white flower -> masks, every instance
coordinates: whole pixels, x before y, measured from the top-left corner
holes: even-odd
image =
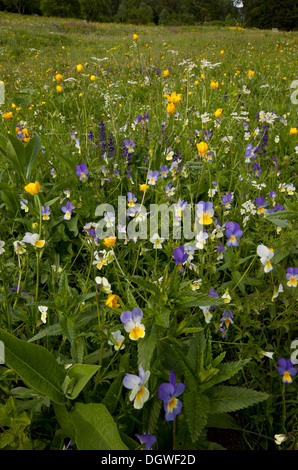
[[[203,306],[199,307],[203,310],[203,312],[205,319],[206,323],[210,323],[211,319],[213,315],[212,314],[210,311],[210,307]]]
[[[281,284],[280,283],[277,291],[274,287],[274,292],[271,300],[272,300],[273,303],[274,299],[278,297],[279,293],[282,293],[283,291],[283,285]]]
[[[121,335],[121,331],[119,330],[116,331],[111,333],[116,344],[110,341],[108,341],[108,344],[114,346],[114,348],[116,351],[124,349],[125,345],[123,343],[124,339],[125,339],[123,335]]]
[[[286,434],[276,434],[274,435],[275,441],[275,442],[278,446],[279,445],[283,442],[288,439],[288,435]]]
[[[0,240],[0,254],[2,254],[6,251],[5,250],[3,247],[5,246],[5,242]]]
[[[164,240],[164,238],[158,237],[160,236],[156,233],[150,238],[150,242],[153,243],[155,249],[160,249],[162,248],[162,244]]]
[[[231,299],[230,295],[229,294],[229,289],[226,289],[224,295],[222,296],[222,300],[223,299],[225,303],[230,303]]]
[[[265,266],[264,268],[264,272],[266,273],[270,272],[273,268],[270,260],[271,260],[274,255],[274,251],[273,250],[268,248],[264,245],[259,245],[257,248],[257,253],[260,258],[261,263]]]
[[[271,359],[273,359],[274,352],[268,352],[262,351],[262,355]]]
[[[197,290],[201,287],[202,281],[202,279],[197,279],[199,280],[194,280],[191,285],[192,286],[190,286],[193,291]]]
[[[197,239],[196,247],[199,249],[203,249],[207,239],[208,239],[209,236],[207,232],[200,231],[198,235],[196,235],[196,241]]]
[[[25,245],[23,241],[18,241],[18,240],[13,242],[15,252],[17,255],[24,254],[26,252]]]
[[[103,292],[107,294],[112,293],[111,286],[107,279],[104,277],[96,277],[95,280],[96,283],[100,288]]]
[[[38,306],[38,308],[41,313],[41,321],[45,324],[47,320],[47,313],[48,307],[46,306]]]
[[[22,241],[25,243],[28,243],[39,248],[41,248],[44,246],[45,242],[44,240],[40,240],[39,237],[39,235],[35,233],[26,232],[25,236],[24,236]]]

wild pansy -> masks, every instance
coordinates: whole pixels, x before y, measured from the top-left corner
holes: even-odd
[[[103,292],[107,294],[108,294],[112,293],[111,286],[107,279],[104,277],[96,277],[95,280],[97,288],[101,290]]]
[[[173,196],[175,192],[175,188],[173,188],[171,184],[167,185],[166,186],[166,191],[165,191],[167,196],[169,197]]]
[[[223,259],[223,255],[224,247],[222,243],[220,241],[218,248],[216,250],[218,253],[217,260],[219,261]]]
[[[27,203],[28,203],[28,200],[24,199],[23,198],[20,202],[21,208],[23,210],[27,213],[29,210]]]
[[[49,220],[50,218],[50,210],[49,206],[41,206],[41,212],[43,221],[44,220]]]
[[[126,347],[125,346],[123,343],[124,339],[124,336],[122,335],[120,330],[118,330],[114,332],[111,332],[111,335],[113,339],[113,342],[109,340],[108,343],[109,345],[114,346],[115,351],[122,350]]]
[[[158,393],[158,397],[162,400],[164,404],[165,416],[166,421],[174,421],[176,417],[181,411],[182,407],[182,403],[177,397],[181,395],[184,392],[185,386],[183,383],[176,384],[176,380],[175,373],[171,370],[169,374],[170,383],[163,383],[159,386]]]
[[[133,207],[135,206],[135,202],[137,202],[137,198],[136,197],[133,193],[129,192],[127,193],[128,207]]]
[[[153,248],[157,249],[161,249],[162,248],[162,244],[164,240],[164,238],[158,237],[160,236],[156,233],[150,238],[150,242],[153,243]]]
[[[287,360],[281,357],[278,361],[278,366],[279,364],[278,370],[277,368],[278,372],[282,377],[282,382],[285,383],[291,384],[293,381],[292,377],[296,376],[298,370],[294,367],[294,363],[289,359]]]
[[[260,258],[260,262],[264,265],[264,272],[266,273],[270,272],[273,268],[271,262],[272,257],[273,259],[274,254],[274,250],[272,249],[267,248],[266,246],[262,244],[257,247],[257,253]]]
[[[44,246],[45,242],[44,240],[40,240],[39,237],[39,235],[35,233],[35,234],[28,232],[26,232],[26,233],[22,240],[25,244],[26,243],[30,244],[38,248],[42,248]]]
[[[241,238],[243,234],[243,232],[240,228],[239,224],[235,222],[229,222],[226,224],[226,228],[225,233],[226,235],[229,239],[227,243],[227,246],[239,246],[238,240],[237,239]]]
[[[129,338],[133,340],[133,341],[137,341],[139,338],[143,338],[145,335],[145,326],[141,323],[143,316],[143,311],[139,308],[135,308],[131,311],[125,311],[121,313],[120,318],[121,322],[124,324],[124,328],[127,333],[129,333]]]
[[[287,281],[287,286],[291,287],[295,287],[297,286],[298,278],[298,268],[289,267],[288,269],[287,267],[286,279],[288,282]]]
[[[115,216],[113,212],[105,212],[104,215],[104,220],[106,223],[106,227],[110,228],[114,226]]]
[[[213,316],[211,312],[211,307],[203,306],[198,307],[202,310],[205,318],[205,321],[207,324],[210,323],[211,320]]]
[[[64,219],[69,221],[72,215],[72,211],[76,208],[74,207],[71,201],[67,201],[66,205],[61,208],[62,212],[64,212]]]
[[[94,265],[96,265],[97,269],[101,270],[103,266],[108,264],[112,262],[113,260],[114,254],[113,250],[111,250],[108,252],[105,250],[101,250],[103,251],[96,251],[94,252],[94,256],[95,260],[93,262]]]
[[[231,297],[229,293],[229,289],[227,288],[224,293],[222,297],[222,299],[223,299],[225,303],[230,303],[231,299]]]
[[[203,249],[206,242],[209,237],[208,233],[206,232],[200,231],[196,236],[196,247],[199,249]]]
[[[254,163],[253,166],[253,171],[256,177],[260,177],[259,176],[262,171],[261,167],[256,163]]]
[[[128,153],[132,153],[134,152],[134,148],[136,144],[134,143],[133,139],[125,139],[124,142],[125,147]]]
[[[38,310],[40,311],[41,315],[41,321],[45,324],[47,320],[47,313],[48,307],[46,306],[38,306]]]
[[[168,174],[169,170],[167,165],[164,165],[160,167],[160,177],[162,178],[166,178]]]
[[[149,390],[145,386],[149,379],[150,375],[150,371],[145,372],[141,365],[139,367],[139,376],[131,374],[126,374],[123,380],[123,386],[131,390],[130,397],[129,395],[129,400],[134,402],[134,409],[141,409],[146,401],[149,399]]]
[[[229,194],[225,195],[222,196],[222,204],[224,205],[225,209],[231,209],[231,202],[233,198],[232,197],[232,193],[230,192]]]
[[[225,310],[220,321],[224,323],[227,329],[228,329],[230,324],[233,323],[233,319],[234,317],[231,311]]]
[[[268,206],[268,201],[265,202],[265,197],[264,195],[260,195],[262,196],[256,198],[255,201],[254,201],[257,206],[257,214],[266,214],[267,210],[264,208]]]
[[[76,166],[76,175],[79,176],[79,180],[82,181],[84,181],[88,179],[88,175],[89,171],[85,164],[86,163],[81,163],[81,164]]]
[[[175,265],[178,265],[179,273],[183,273],[184,271],[183,263],[184,265],[188,259],[188,255],[185,251],[184,246],[181,244],[178,248],[174,249],[173,256],[175,260]]]
[[[211,201],[203,202],[205,201],[200,201],[196,206],[196,218],[198,219],[198,223],[201,225],[209,225],[213,222],[212,218],[214,214],[213,204]]]
[[[159,175],[159,171],[155,171],[149,170],[148,177],[148,184],[151,185],[155,185],[157,181]]]
[[[252,143],[249,143],[245,151],[245,163],[250,163],[252,158],[253,159],[255,158],[255,154],[256,148],[255,146],[254,148]]]
[[[5,242],[1,240],[0,241],[0,255],[4,253],[5,251],[5,249],[3,247],[5,246]]]
[[[139,435],[141,434],[135,434],[135,436],[139,439],[142,444],[145,444],[145,451],[147,450],[151,450],[152,447],[156,441],[156,436],[143,433],[145,434]]]

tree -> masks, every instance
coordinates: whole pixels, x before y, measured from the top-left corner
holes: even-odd
[[[79,0],[80,5],[81,9],[81,16],[85,19],[89,21],[106,22],[110,21],[112,17],[112,7],[111,0]]]

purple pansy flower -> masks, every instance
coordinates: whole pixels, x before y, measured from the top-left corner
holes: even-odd
[[[41,212],[43,220],[49,220],[50,218],[50,210],[49,206],[41,206]]]
[[[232,195],[231,191],[229,194],[225,195],[222,196],[222,203],[225,207],[226,209],[230,209],[231,207]]]
[[[149,170],[148,179],[148,184],[151,185],[155,185],[159,175],[159,171],[155,171]]]
[[[176,384],[176,380],[175,373],[171,370],[169,374],[170,383],[162,383],[159,387],[158,393],[158,397],[164,402],[165,418],[168,421],[174,421],[177,415],[181,412],[182,406],[182,402],[176,398],[184,392],[185,386],[183,383]]]
[[[226,225],[226,229],[225,233],[226,235],[229,239],[227,243],[227,246],[239,246],[237,239],[242,237],[243,233],[243,232],[240,228],[239,223],[229,222]]]
[[[287,268],[286,278],[288,282],[287,283],[288,286],[291,287],[295,287],[297,286],[298,278],[298,268],[288,267],[290,268]]]
[[[151,450],[152,447],[156,441],[156,436],[148,434],[144,434],[140,435],[141,434],[135,434],[135,436],[139,439],[142,444],[145,444],[145,450]]]
[[[258,214],[266,213],[268,211],[264,208],[268,206],[268,201],[264,202],[265,197],[264,195],[260,195],[262,196],[256,198],[255,201],[258,210],[257,211]]]
[[[61,208],[62,212],[64,212],[65,213],[64,218],[65,220],[69,220],[71,218],[72,212],[75,208],[75,206],[73,206],[72,202],[68,201],[66,204],[66,206],[64,206]]]
[[[179,274],[180,273],[184,272],[183,264],[187,261],[188,257],[188,254],[186,253],[183,245],[180,245],[179,248],[174,249],[173,256],[175,260],[175,265],[178,265],[179,270]]]
[[[282,377],[282,382],[285,383],[289,383],[289,384],[293,382],[292,376],[294,376],[297,374],[297,370],[294,366],[293,362],[289,359],[290,360],[283,359],[285,358],[280,358],[278,361],[279,366],[277,370],[278,370],[278,372]]]
[[[88,175],[89,171],[84,163],[80,163],[82,164],[76,166],[76,175],[79,176],[80,181],[82,181],[88,179]]]

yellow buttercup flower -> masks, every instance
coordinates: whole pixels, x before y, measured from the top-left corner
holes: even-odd
[[[174,104],[178,103],[181,99],[182,94],[176,94],[176,92],[172,92],[172,94],[170,95],[167,94],[163,96],[168,99],[169,103],[173,103]]]
[[[218,82],[212,81],[211,80],[210,87],[212,89],[218,88],[219,85]]]
[[[79,63],[76,67],[78,72],[84,71],[83,70],[83,66],[80,64]]]
[[[95,75],[91,75],[90,79],[92,80],[90,81],[95,81],[96,79]]]
[[[219,108],[214,112],[214,114],[216,118],[220,118],[222,114],[223,109]]]
[[[169,102],[166,109],[168,114],[174,114],[176,112],[176,108],[174,104],[175,103],[170,102],[170,104]]]
[[[143,184],[139,186],[139,190],[142,191],[147,191],[149,189],[149,185],[145,184]]]
[[[6,112],[1,115],[6,119],[11,119],[13,115],[14,114],[10,111],[11,112]]]
[[[252,78],[254,76],[255,72],[250,70],[249,69],[248,74],[249,78]]]
[[[112,236],[111,237],[105,238],[103,242],[105,246],[109,247],[113,247],[115,245],[117,238],[118,237]]]
[[[137,34],[133,34],[133,40],[137,40],[139,37]]]
[[[289,133],[291,134],[289,135],[293,135],[297,134],[297,128],[291,128]]]
[[[34,195],[38,194],[41,188],[40,185],[38,181],[34,182],[36,183],[30,183],[24,187],[25,191],[26,191],[32,195]]]
[[[55,79],[58,83],[59,82],[63,80],[63,75],[59,73],[57,75],[56,73]]]
[[[118,296],[114,294],[109,294],[107,299],[105,303],[107,306],[111,307],[116,308],[120,307],[120,304],[118,304]]]
[[[57,94],[58,93],[62,92],[63,89],[62,86],[58,85],[56,87]]]
[[[163,72],[164,77],[167,77],[169,74],[169,70],[168,69],[164,71]]]
[[[208,147],[207,143],[202,141],[202,142],[196,144],[199,154],[204,157],[208,149]]]

